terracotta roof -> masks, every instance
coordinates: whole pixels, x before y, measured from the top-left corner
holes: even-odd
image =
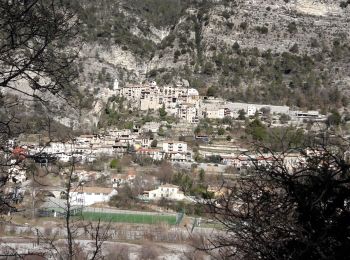
[[[17,147],[13,149],[12,153],[15,155],[24,155],[26,154],[26,150],[24,148],[20,147]]]

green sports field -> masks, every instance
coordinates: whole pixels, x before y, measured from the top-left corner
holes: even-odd
[[[99,220],[109,222],[109,221],[114,222],[135,223],[146,224],[150,224],[167,223],[173,226],[176,222],[176,216],[162,215],[146,215],[134,214],[110,213],[88,212],[83,212],[82,215],[85,221],[86,220],[95,221]]]

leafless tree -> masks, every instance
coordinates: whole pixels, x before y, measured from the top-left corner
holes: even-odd
[[[80,181],[75,181],[74,175],[76,162],[73,155],[72,161],[69,166],[59,170],[65,170],[65,176],[64,203],[57,205],[64,213],[60,214],[64,217],[64,225],[63,227],[65,238],[62,245],[57,243],[61,239],[56,232],[53,236],[46,236],[38,231],[38,240],[45,244],[45,253],[51,257],[51,258],[60,260],[67,259],[71,260],[84,259],[94,260],[103,258],[102,249],[103,244],[110,238],[110,222],[105,224],[98,220],[95,222],[85,222],[81,214],[83,206],[73,194],[82,190],[84,183]],[[92,245],[88,248],[84,248],[79,241],[84,239],[88,239]]]
[[[12,195],[5,192],[5,188],[8,183],[8,168],[14,165],[18,165],[27,169],[23,158],[13,158],[12,147],[8,143],[9,139],[28,130],[28,125],[23,124],[24,119],[28,115],[24,105],[25,102],[36,102],[36,112],[46,120],[41,120],[51,138],[53,121],[44,115],[45,110],[50,110],[50,102],[52,94],[67,101],[75,90],[74,85],[77,74],[74,62],[78,55],[80,44],[78,34],[78,20],[75,13],[69,7],[69,1],[61,0],[0,0],[0,114],[0,213],[16,210]],[[72,214],[74,207],[72,203],[70,193],[81,185],[72,182],[75,165],[74,161],[66,176],[65,229],[66,236],[63,250],[56,244],[60,238],[56,232],[47,237],[38,231],[38,240],[46,244],[51,257],[58,259],[75,259],[83,257],[89,259],[96,259],[101,258],[102,243],[107,239],[108,228],[100,222],[96,224],[83,222]],[[77,239],[82,229],[87,229],[94,244],[92,255],[85,254],[84,250],[79,250]],[[33,184],[40,185],[35,171],[33,171]],[[8,256],[20,257],[16,251],[12,251]],[[20,107],[23,113],[17,113]],[[62,253],[67,250],[67,254]]]
[[[160,166],[157,173],[157,176],[162,183],[169,183],[171,180],[173,176],[173,169],[172,165],[168,162],[167,161],[163,161]]]
[[[34,97],[40,98],[40,92],[50,92],[54,94],[58,94],[69,86],[76,76],[71,66],[74,60],[77,56],[77,51],[72,44],[72,38],[77,36],[77,20],[73,11],[65,6],[65,1],[51,0],[21,0],[17,1],[7,0],[0,1],[0,11],[2,15],[0,19],[0,90],[11,89],[24,95]],[[67,43],[74,48],[66,49]],[[22,88],[26,83],[28,88]]]
[[[0,62],[0,167],[0,211],[5,212],[15,209],[11,197],[4,192],[8,179],[7,170],[11,166],[20,164],[21,160],[13,160],[11,153],[11,146],[7,144],[9,139],[28,129],[22,122],[26,115],[23,104],[28,101],[42,102],[48,108],[50,104],[49,100],[45,99],[45,95],[55,95],[65,99],[73,89],[72,85],[75,81],[77,74],[74,65],[79,49],[79,43],[77,35],[78,30],[78,20],[74,12],[66,6],[67,2],[58,0],[0,0],[0,7]]]
[[[312,146],[283,151],[278,153],[274,152],[267,147],[258,147],[256,154],[262,150],[270,152],[271,158],[265,161],[254,161],[250,174],[233,181],[228,181],[222,185],[229,191],[214,201],[207,202],[208,210],[212,217],[223,226],[224,231],[211,238],[204,244],[204,248],[219,252],[223,259],[347,259],[347,249],[350,245],[350,166],[347,156],[349,147],[347,142],[338,138],[334,140],[322,137]],[[289,158],[296,159],[292,164],[288,163]]]

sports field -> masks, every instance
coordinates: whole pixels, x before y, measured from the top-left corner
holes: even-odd
[[[146,224],[150,224],[167,223],[173,226],[176,222],[176,216],[162,215],[148,215],[134,214],[112,213],[89,212],[83,212],[82,215],[85,220],[95,221],[99,220],[109,222],[109,221],[114,222],[135,223]]]

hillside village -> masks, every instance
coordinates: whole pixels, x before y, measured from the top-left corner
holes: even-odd
[[[73,163],[78,166],[73,175],[79,183],[83,183],[83,189],[74,193],[73,205],[89,206],[101,203],[107,204],[125,187],[137,188],[134,198],[140,201],[157,201],[164,199],[171,201],[185,201],[190,204],[195,201],[196,192],[184,189],[184,180],[174,181],[174,176],[163,178],[153,173],[149,176],[143,172],[142,165],[149,165],[151,172],[156,170],[156,165],[168,163],[167,167],[162,174],[179,174],[184,171],[193,173],[191,182],[205,173],[209,176],[244,174],[246,170],[255,165],[273,164],[282,159],[292,172],[294,166],[303,163],[303,155],[293,152],[280,158],[275,157],[269,153],[249,153],[246,145],[239,141],[238,136],[223,136],[219,132],[232,127],[232,122],[248,124],[257,120],[270,128],[290,127],[304,129],[308,123],[324,124],[328,117],[316,111],[298,111],[286,106],[280,106],[231,102],[224,99],[199,95],[198,91],[183,83],[159,86],[154,81],[139,85],[129,84],[119,88],[117,81],[114,85],[115,94],[123,103],[128,110],[150,113],[158,116],[158,120],[133,125],[128,129],[118,129],[114,127],[103,128],[95,133],[78,135],[68,140],[44,140],[38,135],[25,135],[16,140],[10,140],[7,146],[13,158],[23,160],[30,158],[43,167],[49,167],[54,161],[66,165]],[[9,170],[15,183],[27,183],[26,173],[16,165]],[[217,125],[217,129],[211,134],[204,134],[198,129],[204,120],[210,120],[211,125]],[[63,187],[50,188],[58,203],[62,195]],[[213,181],[209,181],[206,185],[214,194],[220,192]],[[160,133],[162,128],[173,130],[172,137]],[[44,209],[53,203],[47,200],[40,214],[48,215]],[[122,169],[119,165],[125,158],[129,158],[126,168]],[[102,162],[102,166],[97,170],[91,170],[91,166]],[[166,122],[165,115],[175,118],[174,123]],[[223,120],[230,123],[222,124]],[[27,189],[21,189],[20,194]]]
[[[262,114],[264,110],[274,115],[287,115],[291,117],[291,121],[296,121],[304,119],[311,119],[314,121],[323,121],[327,118],[316,111],[309,111],[305,112],[296,110],[292,110],[287,106],[280,106],[264,104],[256,104],[229,102],[224,99],[204,96],[200,96],[197,90],[189,87],[180,82],[174,84],[174,86],[165,86],[159,87],[155,81],[145,84],[137,85],[131,84],[119,89],[118,86],[114,88],[119,96],[125,98],[128,102],[128,106],[142,111],[157,110],[164,107],[165,112],[178,118],[185,122],[196,124],[199,120],[204,118],[213,119],[223,119],[226,117],[236,119],[240,117],[240,112],[249,117],[253,116],[257,114]]]
[[[105,129],[101,129],[96,133],[79,135],[70,140],[56,142],[52,140],[45,145],[41,145],[37,142],[26,142],[25,137],[20,142],[10,142],[13,147],[17,144],[24,149],[28,155],[47,154],[63,162],[70,162],[74,156],[79,162],[86,163],[95,161],[98,157],[103,155],[120,157],[126,154],[132,153],[142,157],[149,157],[155,161],[168,160],[174,162],[194,162],[192,147],[185,141],[179,141],[182,132],[192,133],[193,140],[202,140],[204,144],[215,138],[215,134],[211,135],[202,135],[194,128],[203,120],[230,120],[243,121],[249,118],[259,118],[270,127],[279,127],[283,125],[292,125],[296,127],[303,127],[305,122],[315,122],[324,123],[328,117],[316,111],[305,111],[293,110],[287,106],[279,106],[264,104],[255,104],[230,102],[220,98],[200,96],[197,90],[190,88],[178,83],[173,86],[158,86],[155,81],[144,84],[136,85],[131,84],[121,88],[115,87],[116,95],[126,100],[125,106],[129,109],[147,112],[164,113],[172,116],[180,121],[172,124],[165,121],[146,122],[142,125],[135,125],[130,129],[119,129],[111,127]],[[179,129],[179,133],[171,139],[159,135],[159,131],[164,125],[169,128]],[[282,123],[280,119],[284,117],[288,120]],[[227,149],[232,149],[232,144],[228,144]],[[268,113],[269,121],[264,122]],[[218,152],[217,155],[226,154]],[[226,149],[221,144],[222,150]],[[235,150],[240,151],[239,146]]]
[[[226,259],[345,259],[350,242],[350,151],[350,61],[349,28],[350,0],[161,0],[47,1],[27,0],[23,1],[4,1],[0,5],[0,109],[0,259],[104,259],[108,260],[153,259],[193,259],[197,260]]]

